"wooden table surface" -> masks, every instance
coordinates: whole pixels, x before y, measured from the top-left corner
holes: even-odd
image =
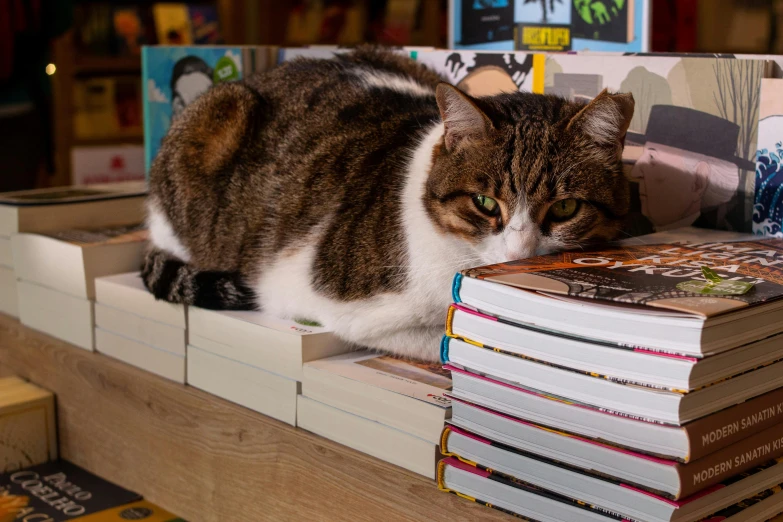
[[[438,491],[434,482],[300,429],[292,427],[196,389],[168,381],[105,356],[83,350],[24,327],[19,322],[0,313],[0,374],[14,373],[56,393],[61,456],[156,503],[190,521],[329,521],[464,520],[509,521],[515,519],[502,513]]]
[[[176,384],[102,355],[83,350],[24,327],[19,322],[0,313],[0,375],[17,374],[56,393],[61,456],[109,480],[134,491],[191,522],[274,521],[440,521],[473,520],[509,522],[515,518],[437,490],[434,482],[346,447],[187,386]],[[783,515],[772,520],[783,522]]]

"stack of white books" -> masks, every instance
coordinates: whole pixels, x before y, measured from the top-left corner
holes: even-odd
[[[145,288],[139,271],[97,278],[95,282],[96,300],[94,307],[95,319],[95,346],[97,351],[165,378],[185,384],[186,378],[187,311],[185,306],[158,300]]]
[[[19,312],[17,281],[18,276],[15,271],[11,236],[20,233],[43,233],[73,228],[128,225],[142,222],[144,213],[143,202],[146,189],[143,182],[127,182],[92,186],[72,186],[11,192],[0,194],[0,312],[17,317]]]
[[[219,311],[188,307],[189,322],[187,358],[187,383],[212,394],[292,425],[296,425],[297,413],[297,399],[303,374],[302,365],[307,362],[346,352],[351,348],[325,328],[310,325],[308,321],[288,321],[261,312]]]
[[[298,408],[298,426],[347,446],[430,478],[435,479],[436,460],[439,456],[439,440],[445,422],[451,415],[451,400],[443,394],[452,388],[450,375],[438,364],[415,363],[364,350],[306,363],[304,367],[302,387]]]
[[[19,318],[23,324],[88,350],[94,350],[93,302],[95,298],[95,279],[101,276],[138,270],[141,265],[144,245],[148,233],[139,224],[94,230],[70,230],[37,234],[29,233],[15,234],[12,238],[14,268],[18,286]]]

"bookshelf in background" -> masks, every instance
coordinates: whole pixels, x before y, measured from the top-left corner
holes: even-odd
[[[70,31],[56,41],[53,47],[53,117],[55,160],[55,173],[50,185],[66,185],[76,181],[100,181],[102,177],[114,176],[118,179],[143,179],[143,168],[134,174],[132,166],[143,165],[141,105],[142,94],[140,45],[159,43],[158,30],[172,14],[155,12],[155,6],[161,3],[148,0],[127,0],[117,3],[82,0],[74,4],[74,25]],[[195,1],[168,5],[178,6],[190,29],[186,39],[200,43],[239,43],[245,34],[243,17],[244,3],[227,0]],[[162,34],[175,42],[179,35],[170,24]],[[74,177],[74,164],[79,169],[84,165],[91,165],[91,172]],[[95,161],[84,161],[91,154],[95,155]],[[214,21],[220,27],[215,31]],[[139,155],[139,161],[132,160]]]

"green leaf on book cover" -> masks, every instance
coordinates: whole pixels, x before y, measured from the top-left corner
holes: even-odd
[[[753,284],[745,282],[725,280],[713,270],[703,265],[701,269],[706,281],[694,280],[688,281],[677,284],[677,289],[682,291],[704,295],[743,295],[753,288]]]
[[[223,56],[216,63],[213,74],[213,79],[214,83],[218,83],[232,81],[240,79],[239,69],[233,59],[227,56]]]
[[[306,326],[315,327],[322,327],[322,326],[319,322],[307,319],[299,318],[295,318],[294,321],[299,324]]]
[[[706,280],[715,284],[719,283],[724,280],[715,271],[710,268],[706,266],[702,266],[701,269],[702,273]]]

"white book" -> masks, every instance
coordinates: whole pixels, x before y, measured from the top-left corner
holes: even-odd
[[[187,337],[185,329],[162,323],[96,302],[95,307],[95,321],[96,327],[170,353],[184,358],[186,354]]]
[[[444,392],[451,389],[451,377],[437,364],[414,363],[363,350],[305,363],[303,371],[302,394],[319,402],[411,434],[435,444],[439,442],[444,422],[451,414],[451,400],[445,396]]]
[[[95,230],[68,230],[48,233],[47,235],[26,233],[13,235],[12,240],[15,272],[18,278],[37,283],[77,297],[88,299],[95,299],[95,277],[138,270],[141,265],[147,232],[138,225]]]
[[[490,507],[519,515],[527,519],[542,522],[607,522],[616,521],[621,518],[615,513],[604,513],[599,508],[560,498],[556,498],[514,482],[500,479],[484,471],[480,470],[453,458],[449,458],[441,462],[439,469],[439,486],[442,490],[456,493]],[[714,513],[715,517],[703,521],[742,522],[765,522],[783,510],[783,494],[778,493],[781,487],[777,486],[770,490],[759,493],[763,500],[757,501],[753,495],[745,501],[738,504],[737,508],[724,516],[721,512]],[[682,521],[696,522],[695,518]]]
[[[122,182],[102,185],[59,187],[10,192],[0,194],[0,236],[9,236],[22,232],[43,232],[84,227],[105,227],[141,223],[145,218],[144,204],[146,189],[144,182]]]
[[[11,242],[11,238],[7,236],[0,236],[0,266],[4,267],[13,268],[13,256]]]
[[[148,318],[160,323],[183,329],[187,328],[187,310],[185,306],[156,299],[146,288],[141,278],[141,274],[137,271],[95,278],[96,302],[117,309],[126,311],[142,317]]]
[[[213,341],[212,345],[222,345],[220,355],[294,380],[302,381],[302,363],[347,352],[351,348],[327,329],[278,318],[262,312],[218,311],[189,307],[189,335],[203,338]]]
[[[321,436],[377,458],[419,474],[431,479],[435,478],[436,461],[439,455],[437,445],[413,435],[327,405],[300,395],[298,399],[298,426]]]
[[[22,324],[70,343],[81,348],[92,351],[94,347],[94,340],[93,301],[77,297],[46,287],[26,281],[18,280],[19,317]]]
[[[101,328],[95,328],[95,339],[96,351],[120,360],[126,363],[179,383],[185,383],[186,361],[185,355],[175,354],[123,336],[105,330]]]
[[[769,488],[775,487],[783,481],[783,464],[770,465],[756,469],[740,480],[731,479],[724,484],[705,493],[678,502],[645,492],[613,479],[608,480],[563,466],[513,449],[456,428],[445,431],[443,453],[478,463],[483,468],[488,468],[550,492],[581,501],[588,505],[594,505],[632,520],[643,520],[647,522],[695,522]]]
[[[599,408],[665,423],[681,425],[783,386],[783,360],[687,393],[660,388],[615,382],[604,378],[500,353],[470,344],[458,339],[447,338],[448,348],[444,350],[450,362],[458,366],[498,380],[518,385]]]
[[[17,280],[15,275],[13,269],[4,266],[0,266],[0,313],[4,313],[13,317],[19,317],[18,304],[18,295]]]
[[[187,361],[187,383],[211,394],[292,425],[296,425],[297,413],[296,398],[300,390],[299,382],[224,357],[190,344],[188,348]]]
[[[595,373],[622,380],[681,390],[693,390],[783,358],[783,334],[758,341],[706,358],[683,356],[601,344],[549,330],[514,324],[491,317],[458,305],[453,305],[448,313],[447,334],[457,336],[512,355],[520,355],[544,362],[584,372]]]

